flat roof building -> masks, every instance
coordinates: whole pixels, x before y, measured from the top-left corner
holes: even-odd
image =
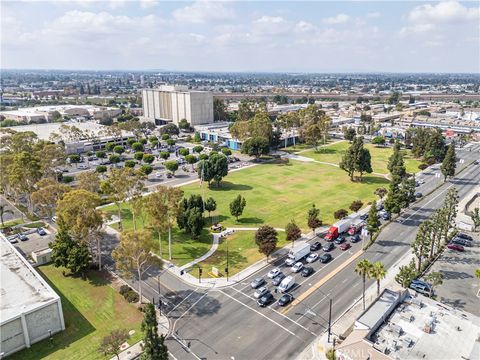
[[[28,262],[2,234],[0,234],[0,334],[1,338],[0,349],[0,356],[6,356],[22,349],[65,329],[62,307],[60,298],[48,284],[34,269]]]
[[[172,122],[177,126],[180,120],[185,119],[193,126],[197,125],[213,123],[214,119],[213,114],[213,93],[206,91],[194,91],[190,90],[185,86],[168,86],[164,85],[156,89],[144,89],[142,92],[144,118],[150,121],[154,121],[156,125],[160,125]]]

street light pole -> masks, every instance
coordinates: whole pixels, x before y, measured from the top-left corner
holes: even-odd
[[[228,237],[229,236],[225,237],[226,245],[226,249],[227,263],[226,267],[227,283],[229,280],[229,256],[228,241]]]
[[[160,278],[161,272],[159,272],[157,276],[158,295],[158,307],[160,315],[161,315],[161,287]]]
[[[327,342],[330,343],[331,329],[331,319],[332,303],[332,299],[330,299],[329,302],[329,313],[328,330],[328,338]]]

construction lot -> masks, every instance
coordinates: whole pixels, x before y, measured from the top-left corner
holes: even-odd
[[[429,272],[440,272],[444,275],[443,284],[434,288],[437,295],[437,300],[455,308],[464,311],[480,316],[479,297],[477,297],[479,290],[479,285],[480,279],[475,278],[475,270],[480,268],[480,237],[478,233],[464,232],[473,237],[474,241],[471,247],[465,247],[465,252],[460,252],[448,249],[446,249],[442,255],[434,264]]]

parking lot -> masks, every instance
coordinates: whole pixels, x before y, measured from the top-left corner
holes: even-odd
[[[55,239],[55,233],[51,227],[49,228],[44,228],[46,235],[42,236],[37,233],[36,229],[32,229],[24,232],[23,234],[27,235],[28,240],[22,241],[17,238],[17,242],[13,244],[22,254],[26,257],[30,256],[33,251],[44,249],[50,247],[47,245]]]
[[[429,272],[440,272],[444,275],[443,284],[435,288],[435,292],[439,301],[455,308],[469,312],[478,316],[480,316],[479,298],[477,296],[479,289],[479,280],[475,276],[475,270],[480,268],[480,237],[478,233],[463,232],[474,238],[473,246],[469,247],[465,247],[465,252],[460,252],[446,248],[441,257],[433,265]]]

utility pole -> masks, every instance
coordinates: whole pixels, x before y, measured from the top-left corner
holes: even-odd
[[[158,292],[158,307],[160,315],[161,315],[161,290],[160,275],[160,271],[157,276],[157,280]]]
[[[226,245],[226,252],[227,260],[226,269],[227,283],[229,280],[229,258],[228,241],[228,237],[225,237]]]
[[[332,299],[330,299],[329,302],[329,312],[328,329],[328,338],[327,342],[330,343],[331,329],[331,319],[332,303]]]
[[[198,267],[198,278],[200,284],[201,282],[202,268]]]

